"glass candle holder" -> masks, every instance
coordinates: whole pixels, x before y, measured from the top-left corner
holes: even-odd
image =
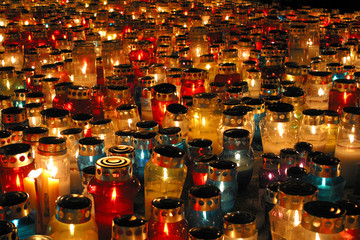
[[[144,217],[140,215],[135,214],[133,215],[128,215],[118,216],[113,219],[112,230],[112,238],[110,239],[117,240],[121,240],[121,239],[134,237],[139,240],[144,240],[148,239],[148,233],[147,222]]]
[[[294,106],[294,114],[295,118],[300,119],[302,118],[302,114],[304,110],[308,108],[305,101],[305,93],[301,88],[295,87],[287,87],[285,91],[284,90],[282,98],[281,100],[282,102],[290,104]]]
[[[63,108],[64,106],[64,104],[67,100],[67,91],[68,87],[72,86],[74,84],[71,82],[63,82],[55,85],[55,93],[56,93],[54,98],[52,104],[54,108]]]
[[[307,45],[308,37],[307,39],[308,34],[308,30],[305,25],[293,25],[290,27],[289,42],[289,49],[290,59],[292,62],[296,62],[302,64],[307,64],[309,60],[308,59],[308,50]]]
[[[341,63],[337,62],[331,62],[326,64],[326,70],[332,73],[333,75],[332,80],[334,81],[338,79],[345,79],[345,74],[344,67]]]
[[[252,175],[254,163],[254,158],[253,151],[250,145],[250,134],[248,130],[242,129],[229,129],[224,132],[223,136],[224,140],[223,147],[223,151],[220,153],[219,158],[221,160],[234,161],[237,165],[237,174],[238,190],[240,191],[245,190],[250,182]]]
[[[189,227],[187,222],[184,216],[184,204],[182,200],[178,198],[172,197],[159,197],[154,199],[151,203],[151,216],[148,223],[148,240],[167,239],[177,239],[175,240],[187,239]]]
[[[46,127],[49,129],[49,136],[59,136],[61,135],[61,131],[66,129],[70,127],[71,125],[71,120],[70,115],[68,110],[61,109],[55,108],[50,108],[42,111],[41,112],[42,118],[42,122],[41,126]]]
[[[125,145],[117,145],[110,147],[107,152],[108,156],[116,156],[125,157],[130,159],[133,165],[135,164],[135,148],[131,146]]]
[[[62,108],[63,109],[65,109],[69,111],[71,115],[83,113],[81,114],[92,114],[93,110],[93,106],[90,97],[90,88],[89,88],[85,86],[73,85],[74,86],[69,86],[67,90],[67,102],[66,100]]]
[[[48,226],[46,230],[46,234],[50,236],[54,240],[65,239],[63,238],[69,239],[90,240],[94,240],[98,239],[97,235],[98,233],[98,229],[94,220],[91,215],[91,200],[83,195],[71,194],[61,196],[57,200],[57,210],[55,215],[50,221]],[[70,216],[78,216],[75,218]]]
[[[132,167],[131,160],[123,157],[112,156],[99,159],[96,163],[96,172],[95,177],[92,178],[88,184],[87,188],[89,193],[94,197],[95,211],[95,215],[99,233],[99,238],[103,238],[110,239],[111,237],[112,220],[118,215],[133,214],[135,196],[140,189],[140,183],[132,174]],[[120,172],[123,174],[118,174]]]
[[[30,127],[28,126],[12,126],[7,128],[8,131],[11,132],[11,139],[13,143],[22,143],[23,131],[28,128]]]
[[[279,96],[280,94],[280,90],[278,85],[270,84],[262,84],[260,90],[260,97],[261,99],[265,99],[267,97],[272,97]]]
[[[121,131],[116,131],[115,134],[115,144],[118,145],[128,145],[133,146],[133,135],[135,131],[131,130],[125,130]]]
[[[360,108],[350,107],[345,107],[341,115],[340,123],[335,151],[334,156],[341,160],[341,176],[345,178],[347,186],[352,186],[355,181],[356,168],[356,164],[359,158],[359,153],[360,143],[359,139],[360,133],[359,125],[360,117]]]
[[[168,145],[161,145],[155,147],[152,154],[151,159],[146,163],[144,173],[144,182],[145,204],[145,217],[148,218],[150,217],[150,209],[152,200],[158,197],[175,197],[180,198],[185,181],[187,172],[187,168],[185,165],[185,152],[179,148]]]
[[[312,162],[312,167],[310,171],[310,175],[305,178],[305,181],[309,182],[317,187],[319,191],[318,196],[318,201],[324,201],[337,202],[342,198],[343,192],[345,185],[345,179],[340,176],[340,160],[336,158],[323,155],[313,157]]]
[[[217,187],[209,185],[202,185],[193,187],[189,191],[189,206],[186,214],[189,225],[190,228],[199,227],[215,227],[219,229],[223,228],[223,216],[221,208],[221,195],[220,191]]]
[[[158,133],[159,129],[159,125],[156,121],[150,120],[143,120],[136,123],[136,129],[141,132],[143,131],[145,132],[149,132]]]
[[[225,215],[224,218],[224,240],[244,240],[242,239],[251,240],[256,240],[258,239],[258,235],[256,227],[256,219],[254,215],[250,213],[246,212],[236,211],[237,212],[232,212]]]
[[[12,99],[11,101],[11,96],[0,95],[0,117],[2,120],[2,115],[1,110],[8,108],[13,106]]]
[[[346,107],[355,107],[358,105],[359,99],[359,91],[356,86],[356,82],[354,80],[338,79],[334,81],[332,89],[330,90],[329,99],[329,110],[333,110],[338,112],[340,114],[343,108]]]
[[[220,147],[218,144],[218,135],[216,131],[219,125],[221,114],[218,107],[218,103],[217,94],[211,93],[202,93],[194,95],[193,104],[192,108],[188,111],[189,119],[189,139],[202,138],[210,139],[213,143],[214,149],[214,153],[220,153]]]
[[[152,120],[153,116],[152,115],[151,101],[152,97],[152,88],[155,84],[155,78],[150,76],[146,76],[139,78],[139,82],[138,85],[135,90],[135,101],[139,109],[140,115],[141,113],[141,118],[145,120]]]
[[[341,200],[336,203],[339,207],[344,208],[346,212],[345,215],[344,225],[345,229],[344,230],[345,234],[344,235],[350,239],[352,240],[358,238],[360,235],[360,227],[357,221],[353,222],[353,219],[358,219],[358,218],[360,214],[360,209],[359,205],[354,202],[353,202],[346,200]]]
[[[303,111],[303,116],[301,124],[299,130],[299,141],[308,142],[312,144],[314,151],[324,151],[325,149],[328,133],[327,125],[325,123],[324,114],[324,110],[312,109],[308,109]]]
[[[214,81],[216,82],[220,82],[224,83],[228,86],[232,85],[234,82],[238,82],[241,81],[241,76],[238,72],[237,74],[237,67],[235,63],[231,63],[227,62],[225,63],[220,63],[218,68],[219,70],[219,72],[215,77]]]
[[[325,116],[325,123],[327,126],[328,132],[328,136],[324,152],[325,153],[329,155],[334,155],[337,138],[338,134],[339,122],[339,115],[336,111],[326,110],[324,114]]]
[[[70,163],[68,157],[65,138],[55,137],[44,137],[39,139],[38,149],[35,157],[37,165],[43,169],[50,171],[52,177],[58,179],[59,183],[59,195],[69,194],[70,190]],[[42,199],[50,200],[46,195],[48,192],[44,189]]]
[[[0,233],[0,237],[11,239],[12,238],[14,239],[18,239],[17,229],[14,223],[7,221],[0,220],[0,229],[1,229]]]
[[[219,240],[223,239],[223,234],[221,230],[215,227],[193,227],[195,228],[191,228],[189,232],[189,239],[192,240]]]
[[[188,136],[189,126],[189,122],[187,114],[188,109],[183,105],[175,103],[174,103],[167,106],[164,118],[162,122],[162,126],[163,128],[172,127],[180,127],[182,131],[182,135],[186,140]]]
[[[198,138],[188,141],[189,153],[187,165],[192,169],[192,165],[193,167],[195,163],[195,159],[196,159],[201,156],[207,154],[211,154],[213,149],[212,146],[212,141],[208,139],[201,138]]]
[[[112,120],[110,119],[102,119],[104,120],[91,121],[90,123],[92,135],[93,137],[97,137],[103,140],[105,145],[105,150],[109,149],[109,148],[115,144],[114,132],[113,127]]]
[[[265,153],[262,155],[262,159],[263,163],[259,170],[259,187],[261,188],[265,188],[270,184],[271,184],[280,180],[280,157],[277,155],[273,153]]]
[[[115,130],[124,130],[128,129],[131,130],[135,130],[136,128],[136,123],[140,121],[140,118],[138,109],[136,105],[132,104],[125,104],[121,105],[116,108],[117,118],[117,124],[116,122]]]
[[[97,80],[96,77],[96,58],[95,47],[93,43],[82,41],[76,41],[75,46],[72,53],[72,57],[74,69],[73,71],[74,77],[74,84],[86,86],[90,88],[95,85]]]
[[[299,155],[298,162],[299,167],[305,168],[308,170],[309,170],[311,166],[311,162],[308,156],[313,152],[313,146],[311,143],[305,142],[297,142],[294,147],[297,152],[298,150]]]
[[[299,165],[298,164],[299,154],[295,149],[291,148],[285,148],[280,150],[280,177],[282,181],[285,181],[287,178],[287,172],[290,167]]]
[[[103,140],[97,137],[86,137],[79,140],[79,154],[77,158],[78,168],[80,172],[80,175],[82,175],[82,170],[86,167],[91,166],[95,166],[96,161],[101,158],[106,157],[105,149]]]
[[[221,208],[223,213],[226,213],[232,210],[235,204],[238,186],[237,179],[236,163],[230,161],[224,160],[219,161],[213,161],[209,163],[208,177],[206,183],[206,184],[211,185],[216,187],[220,190],[221,194]]]
[[[85,137],[90,137],[92,134],[92,129],[89,122],[93,120],[93,116],[91,114],[83,113],[79,113],[77,114],[72,115],[72,125],[77,128],[81,128],[83,131]]]
[[[154,93],[153,98],[151,101],[152,106],[153,120],[154,120],[160,124],[161,124],[165,114],[167,106],[173,103],[177,103],[177,98],[175,94],[176,90],[176,88],[174,85],[166,83],[162,83],[154,86]]]
[[[206,71],[203,70],[198,68],[188,68],[190,69],[185,69],[182,74],[182,83],[181,88],[180,97],[187,96],[192,96],[195,94],[200,93],[204,93],[205,91],[205,87]]]
[[[41,124],[42,120],[41,111],[44,110],[44,105],[41,103],[28,103],[30,104],[25,104],[24,107],[27,111],[27,114],[30,128],[31,127],[39,127]]]
[[[29,125],[29,121],[28,121],[26,109],[17,107],[11,107],[1,110],[2,114],[2,125],[3,129],[8,129],[6,128],[17,126],[27,126]]]
[[[302,215],[302,219],[300,224],[294,229],[291,235],[291,239],[297,240],[306,238],[307,239],[320,239],[318,240],[333,239],[335,240],[340,239],[344,239],[345,236],[343,234],[344,227],[345,209],[333,203],[324,201],[312,201],[304,204],[304,211]],[[334,224],[334,227],[330,229],[325,229],[325,224]]]
[[[35,164],[33,156],[31,147],[29,144],[21,143],[16,143],[3,146],[0,149],[0,154],[3,160],[1,162],[0,169],[1,175],[0,179],[1,183],[1,188],[3,193],[13,191],[24,191],[24,178],[27,177],[30,172],[35,169]]]
[[[113,66],[114,74],[114,75],[119,76],[123,76],[127,78],[127,85],[130,89],[131,94],[133,94],[135,89],[135,85],[137,84],[137,77],[134,73],[134,69],[132,65],[128,64],[118,64],[120,65]]]
[[[274,239],[284,238],[286,239],[290,239],[292,232],[294,228],[300,225],[303,209],[304,204],[308,202],[316,200],[317,188],[313,185],[309,183],[305,183],[297,181],[293,181],[291,182],[281,183],[279,187],[278,197],[278,201],[274,208],[269,212],[269,216],[271,228],[271,234]]]
[[[211,82],[210,85],[210,92],[213,93],[217,94],[218,99],[224,100],[225,98],[226,83],[222,82]]]
[[[183,150],[187,153],[188,153],[188,148],[187,143],[185,138],[183,138],[182,132],[181,128],[177,127],[171,127],[167,128],[163,128],[158,131],[157,140],[157,144],[162,145],[171,145],[179,148]]]
[[[30,206],[29,200],[29,196],[27,193],[19,191],[8,192],[0,195],[0,208],[3,213],[1,220],[12,222],[16,226],[18,233],[19,239],[24,239],[32,235],[36,234],[37,219],[36,214],[37,214]]]
[[[283,76],[282,82],[283,81],[290,81],[294,83],[297,87],[301,87],[303,84],[303,79],[301,73],[301,69],[297,62],[288,62],[284,64],[285,68],[285,73]]]
[[[205,185],[206,182],[209,174],[209,162],[218,160],[218,156],[213,154],[204,154],[194,159],[194,163],[192,167],[192,178],[193,184],[194,186]]]
[[[297,140],[298,124],[293,114],[294,107],[290,104],[282,103],[277,103],[269,106],[267,116],[263,118],[260,122],[260,128],[262,140],[263,148],[264,152],[273,152],[276,154],[280,154],[280,150],[286,147],[293,147]]]
[[[42,89],[42,81],[46,76],[42,74],[37,74],[30,77],[29,85],[28,83],[27,88],[28,89],[32,92],[36,92],[40,91],[41,93]]]
[[[113,66],[126,63],[124,52],[122,47],[122,43],[118,40],[108,40],[102,42],[102,47],[101,54],[102,52],[103,63],[105,75],[106,76],[112,75],[113,71]]]

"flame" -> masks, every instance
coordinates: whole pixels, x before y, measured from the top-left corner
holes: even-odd
[[[196,48],[196,56],[199,57],[200,57],[200,48]]]
[[[294,222],[295,226],[299,225],[301,223],[300,218],[299,211],[297,210],[295,210]]]
[[[32,39],[30,34],[28,37],[28,41],[31,41]]]
[[[316,133],[316,127],[315,126],[311,126],[311,132],[314,136]]]
[[[251,79],[251,84],[250,82],[251,87],[254,87],[255,85],[255,79]]]
[[[24,24],[27,25],[29,25],[29,21],[26,20]]]
[[[4,39],[3,35],[0,34],[0,41],[1,43]]]
[[[210,70],[211,66],[210,64],[207,64],[205,68],[208,70]]]
[[[8,90],[9,88],[10,90],[10,82],[7,80],[6,85]]]
[[[11,62],[13,65],[16,61],[16,60],[12,55],[11,57]]]
[[[165,223],[164,228],[164,233],[166,233],[166,235],[169,235],[169,231],[168,228],[167,223]]]
[[[349,138],[351,144],[352,143],[355,141],[355,136],[353,134],[349,134]]]
[[[318,91],[318,95],[321,96],[323,96],[325,93],[323,89],[321,87]]]
[[[280,137],[283,137],[284,132],[283,125],[282,123],[278,123],[278,127],[277,127]]]
[[[119,65],[119,61],[118,59],[115,63],[115,66]]]
[[[28,176],[29,178],[33,178],[34,179],[38,177],[42,174],[43,170],[42,168],[38,168],[40,169],[33,170],[29,172]]]
[[[205,126],[206,125],[206,121],[204,116],[202,119],[202,125]]]
[[[51,158],[50,156],[49,163],[47,165],[47,170],[50,171],[50,174],[52,178],[55,178],[56,175],[58,170],[57,167],[55,167],[53,160],[52,156]]]
[[[73,237],[75,228],[74,224],[70,224],[69,227],[70,233]]]
[[[87,63],[85,62],[81,70],[83,74],[86,74]]]
[[[19,175],[17,175],[16,178],[16,186],[19,187],[21,186]]]
[[[168,177],[168,175],[167,168],[164,168],[164,179],[165,181]]]
[[[347,99],[352,95],[345,92],[344,93],[344,102],[347,103]]]
[[[317,232],[316,235],[315,240],[320,240],[319,234]]]
[[[117,194],[116,189],[114,186],[112,193],[111,200],[114,202],[116,200]]]

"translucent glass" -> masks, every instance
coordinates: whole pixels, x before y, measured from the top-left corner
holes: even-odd
[[[290,239],[291,235],[293,229],[301,223],[301,221],[302,211],[298,210],[293,210],[284,208],[279,205],[276,205],[269,213],[270,222],[272,239],[275,240],[285,240]]]
[[[304,180],[314,185],[318,188],[319,191],[317,200],[322,201],[327,201],[334,202],[334,203],[342,199],[343,192],[345,185],[345,180],[343,177],[339,176],[340,177],[326,178],[320,177],[310,174],[308,174],[305,178]]]
[[[186,217],[190,228],[197,227],[206,227],[213,226],[218,228],[221,229],[223,228],[223,216],[221,208],[209,211],[197,211],[189,207],[187,211]]]
[[[305,100],[306,98],[306,104],[311,108],[315,109],[326,110],[328,109],[329,99],[329,95],[331,88],[331,83],[327,84],[314,84],[309,81],[304,85],[304,90],[306,93]]]
[[[291,236],[292,237],[287,239],[294,240],[305,240],[303,239],[312,240],[342,240],[349,239],[345,237],[345,232],[343,232],[332,234],[327,234],[314,232],[306,229],[300,225],[295,228],[294,229],[291,235]]]
[[[299,142],[307,142],[312,144],[313,146],[313,151],[319,151],[324,152],[325,150],[326,143],[328,136],[328,128],[327,124],[315,125],[309,125],[303,124],[300,126],[299,133]]]

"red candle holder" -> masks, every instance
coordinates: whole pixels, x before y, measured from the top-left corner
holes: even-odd
[[[329,110],[333,110],[338,112],[339,114],[341,113],[343,108],[346,107],[357,107],[359,103],[359,89],[357,89],[355,80],[339,79],[338,79],[334,81],[333,87],[330,91],[329,100]]]
[[[192,96],[195,94],[200,93],[204,93],[205,91],[205,77],[206,73],[204,70],[196,68],[191,68],[183,71],[182,78],[181,92],[180,95],[181,97],[188,96]]]
[[[165,115],[166,110],[167,106],[173,103],[177,103],[177,98],[175,94],[176,90],[176,86],[172,84],[167,83],[163,83],[157,85],[153,87],[154,91],[154,95],[152,100],[151,101],[153,117],[153,120],[157,122],[161,125],[161,123]]]

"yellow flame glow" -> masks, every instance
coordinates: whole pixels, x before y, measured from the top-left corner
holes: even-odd
[[[11,62],[13,65],[16,61],[16,60],[12,55],[11,57]]]
[[[38,168],[40,169],[33,170],[29,172],[28,177],[33,178],[33,179],[36,178],[42,174],[43,170],[42,168]]]
[[[298,210],[295,210],[294,222],[295,226],[299,225],[301,223],[300,219],[300,215]]]
[[[87,63],[85,62],[81,70],[83,74],[86,74]]]
[[[321,87],[318,91],[318,95],[321,96],[323,96],[325,93],[323,89]]]
[[[70,233],[73,237],[75,229],[75,228],[74,224],[70,224],[69,227]]]
[[[112,193],[112,198],[111,196],[112,201],[115,201],[117,196],[116,188],[114,186]]]

